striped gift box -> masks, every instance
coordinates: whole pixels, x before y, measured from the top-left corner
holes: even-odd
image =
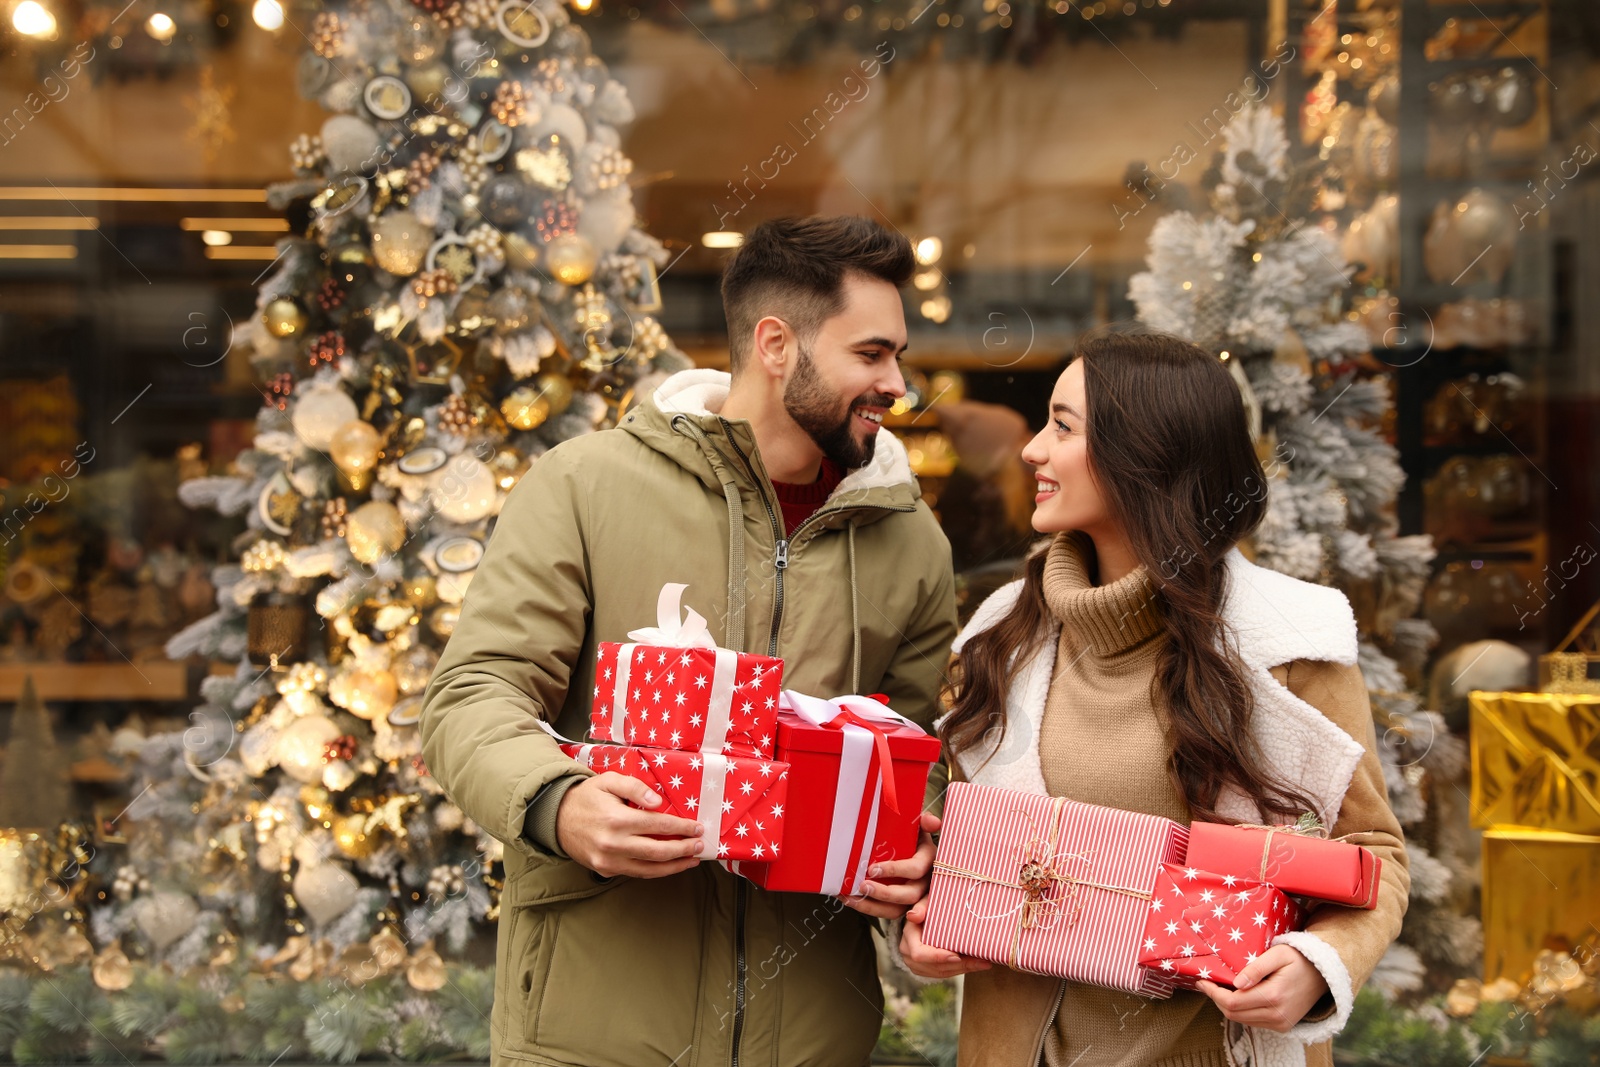
[[[1187,828],[1159,817],[1022,792],[955,782],[947,792],[923,933],[926,944],[1028,971],[1159,998],[1171,996],[1173,982],[1139,964],[1140,941],[1157,877],[1164,863],[1182,862],[1187,844]]]

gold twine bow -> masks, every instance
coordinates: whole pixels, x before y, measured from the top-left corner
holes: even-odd
[[[1320,840],[1347,842],[1352,838],[1368,836],[1376,831],[1361,831],[1330,838],[1325,827],[1315,820],[1308,822],[1303,818],[1300,823],[1275,825],[1255,824],[1236,824],[1237,829],[1266,831],[1258,874],[1255,880],[1267,883],[1271,862],[1271,847],[1274,834],[1281,833],[1297,837],[1308,837]]]
[[[1085,853],[1057,853],[1056,849],[1066,802],[1065,798],[1053,798],[1047,841],[1038,833],[1031,817],[1020,809],[1011,809],[1036,831],[1020,849],[1018,873],[1014,881],[992,877],[981,872],[936,861],[931,870],[974,881],[1022,891],[1022,900],[1013,907],[994,915],[981,915],[972,907],[971,896],[978,886],[971,886],[964,909],[975,918],[986,920],[1016,914],[1018,923],[1013,927],[1007,965],[1020,971],[1020,951],[1023,932],[1030,929],[1052,929],[1061,919],[1063,903],[1068,905],[1066,922],[1070,925],[1076,920],[1077,893],[1080,887],[1128,895],[1149,901],[1153,893],[1134,888],[1107,884],[1070,874],[1059,865],[1064,861],[1075,861],[1088,865],[1093,857]],[[1066,893],[1052,900],[1049,895],[1057,884],[1066,886]],[[1047,914],[1051,922],[1043,922]]]

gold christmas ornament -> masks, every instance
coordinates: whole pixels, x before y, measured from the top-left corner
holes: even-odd
[[[509,492],[526,472],[531,464],[529,458],[518,449],[508,446],[498,450],[488,465],[495,476],[500,490]]]
[[[458,436],[465,436],[478,424],[474,417],[473,406],[466,396],[459,394],[453,394],[444,401],[439,410],[438,419],[441,431]]]
[[[285,297],[279,297],[268,302],[262,312],[263,322],[268,332],[274,337],[283,338],[294,336],[304,331],[308,320],[303,309],[293,300]]]
[[[424,609],[431,607],[437,600],[435,580],[432,575],[423,573],[406,579],[403,588],[403,596],[417,608]]]
[[[429,940],[406,964],[406,977],[409,985],[420,991],[435,991],[443,987],[446,981],[446,976],[444,962],[433,946],[433,941]]]
[[[598,251],[588,239],[578,234],[561,234],[552,239],[545,248],[545,259],[548,270],[563,284],[571,286],[582,285],[592,277],[598,261]]]
[[[381,501],[370,501],[350,514],[347,523],[346,541],[353,556],[360,562],[370,564],[375,562],[384,555],[398,551],[406,541],[406,529],[404,521],[393,504]]]
[[[300,789],[299,797],[308,817],[314,821],[321,822],[330,809],[331,801],[330,793],[325,787],[315,784],[307,784]]]
[[[421,268],[433,238],[433,230],[409,211],[401,210],[385,214],[372,226],[372,246],[375,259],[379,267],[392,274],[406,276],[414,274]]]
[[[537,244],[522,234],[514,231],[503,232],[502,253],[507,266],[516,270],[530,270],[537,265],[539,252]]]
[[[99,988],[109,991],[119,991],[127,988],[132,984],[133,970],[131,962],[122,949],[119,938],[95,957],[91,967],[92,978]]]
[[[377,851],[377,840],[364,831],[365,816],[353,815],[344,815],[335,819],[332,829],[333,839],[341,854],[352,859],[364,859]]]
[[[405,74],[405,82],[416,98],[426,102],[443,96],[449,76],[449,68],[442,62],[434,61],[411,67]]]
[[[388,670],[377,668],[361,668],[340,676],[330,684],[330,699],[359,717],[370,721],[384,717],[393,705],[397,695],[397,687],[393,674]]]
[[[549,415],[551,408],[548,400],[532,387],[523,386],[512,391],[501,403],[501,410],[508,424],[519,430],[532,430],[543,424]]]
[[[351,477],[370,474],[376,465],[379,456],[381,441],[378,431],[369,423],[359,418],[342,425],[334,434],[329,443],[328,454],[340,471]]]
[[[521,82],[513,80],[505,80],[498,85],[490,105],[490,111],[496,120],[509,127],[516,127],[528,118],[528,106],[531,101],[531,93],[528,87]]]
[[[288,970],[289,976],[296,982],[306,982],[318,973],[319,953],[318,949],[329,945],[325,940],[315,945],[308,938],[302,938],[296,955]]]
[[[453,633],[459,620],[460,610],[459,605],[449,604],[440,604],[431,611],[428,617],[428,628],[436,636],[447,641]]]
[[[541,394],[549,404],[551,414],[558,415],[564,413],[569,407],[574,395],[573,383],[567,376],[559,372],[547,371],[537,376],[536,383]]]
[[[371,938],[368,943],[373,955],[374,962],[385,973],[392,970],[405,962],[407,957],[406,943],[390,928],[386,927]]]
[[[92,959],[95,954],[93,946],[78,927],[70,925],[56,934],[42,931],[35,944],[36,960],[40,969],[49,972]]]
[[[1445,1003],[1447,1011],[1453,1016],[1464,1017],[1472,1015],[1481,1003],[1483,984],[1479,978],[1463,978],[1456,981],[1446,995]]]

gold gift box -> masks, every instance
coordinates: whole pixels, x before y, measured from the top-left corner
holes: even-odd
[[[1510,826],[1560,831],[1576,834],[1600,835],[1600,695],[1475,691],[1470,694],[1472,780],[1471,813],[1475,827]]]
[[[1600,837],[1516,828],[1499,828],[1486,831],[1483,838],[1483,873],[1484,981],[1508,978],[1521,984],[1533,970],[1539,950],[1546,948],[1570,949],[1590,934],[1595,917],[1595,887],[1600,885]]]

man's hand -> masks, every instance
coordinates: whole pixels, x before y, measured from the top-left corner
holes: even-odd
[[[557,838],[563,850],[581,865],[605,877],[621,875],[642,878],[666,877],[694,867],[704,846],[702,826],[695,821],[651,812],[662,803],[662,798],[640,780],[609,771],[586,780],[565,791],[557,813]]]
[[[1233,991],[1208,981],[1199,981],[1196,987],[1215,1002],[1227,1019],[1245,1025],[1284,1033],[1299,1023],[1329,988],[1320,972],[1297,950],[1286,944],[1273,946],[1239,972]]]
[[[846,905],[868,916],[894,919],[905,915],[908,909],[927,894],[930,873],[934,856],[934,844],[931,834],[938,831],[941,821],[925,811],[920,818],[921,833],[918,848],[912,857],[903,860],[882,862],[869,867],[859,896],[841,898]],[[904,879],[900,884],[886,884],[876,879]]]
[[[900,945],[901,956],[909,970],[924,978],[943,979],[970,972],[991,969],[994,964],[974,957],[966,957],[950,951],[926,945],[922,939],[922,927],[928,900],[924,898],[916,903],[906,915]]]

